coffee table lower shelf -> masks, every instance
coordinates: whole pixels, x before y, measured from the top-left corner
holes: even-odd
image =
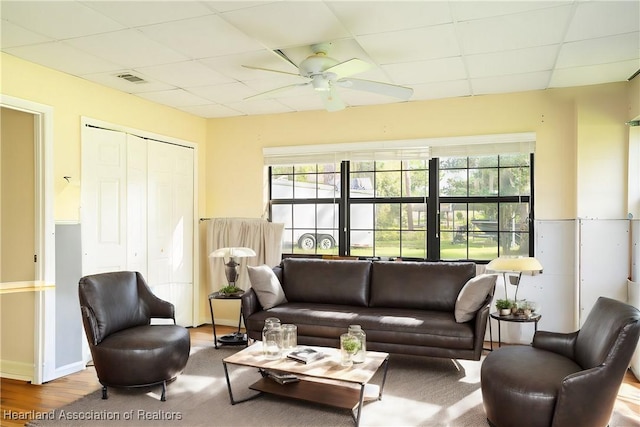
[[[301,380],[297,382],[286,384],[280,384],[268,378],[263,378],[248,387],[253,390],[285,397],[317,403],[325,405],[344,409],[355,410],[359,404],[361,396],[362,390],[351,387],[342,386],[312,381]]]

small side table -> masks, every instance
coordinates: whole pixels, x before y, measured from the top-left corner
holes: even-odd
[[[524,316],[518,316],[511,314],[506,316],[502,316],[497,312],[490,313],[490,317],[498,321],[498,333],[499,347],[501,347],[501,322],[531,323],[534,323],[534,332],[537,332],[537,324],[541,318],[541,314],[535,313],[528,317]],[[491,350],[493,350],[493,342],[491,342]]]
[[[239,330],[241,330],[242,312],[242,306],[240,306],[240,312],[237,332],[222,336],[219,339],[216,334],[216,329],[213,305],[213,300],[216,299],[237,300],[241,299],[243,293],[230,295],[221,293],[218,291],[208,295],[213,330],[214,346],[218,350],[218,343],[221,345],[247,345],[247,340],[246,335]]]

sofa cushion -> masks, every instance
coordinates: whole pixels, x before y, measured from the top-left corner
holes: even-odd
[[[263,309],[268,309],[278,305],[287,301],[279,281],[272,268],[266,265],[262,265],[260,266],[247,266],[248,273],[251,285]]]
[[[407,262],[382,261],[373,263],[371,274],[371,295],[369,305],[373,307],[425,309],[426,310],[454,311],[457,297],[460,291],[469,279],[475,276],[476,268],[474,263],[434,262]]]
[[[496,283],[497,275],[493,274],[484,274],[468,280],[458,295],[455,307],[455,315],[456,321],[460,323],[470,321],[475,317],[476,313],[482,306],[488,295],[492,294]]]
[[[282,286],[288,302],[327,303],[361,306],[366,306],[369,298],[369,286],[371,261],[329,260],[294,258],[285,258],[282,263]]]

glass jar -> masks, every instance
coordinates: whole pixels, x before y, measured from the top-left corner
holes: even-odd
[[[281,358],[282,335],[281,324],[279,318],[267,318],[265,321],[262,333],[263,353],[266,358],[271,360],[275,360]]]
[[[353,363],[362,363],[365,361],[366,353],[366,334],[362,329],[360,325],[350,325],[348,329],[348,334],[355,337],[359,341],[360,345],[358,350],[353,356]]]
[[[282,351],[291,351],[297,347],[297,326],[293,324],[282,324]]]
[[[354,336],[349,333],[345,333],[340,336],[341,366],[346,367],[352,366],[353,362],[353,355],[358,351],[360,346],[360,342],[357,337]]]

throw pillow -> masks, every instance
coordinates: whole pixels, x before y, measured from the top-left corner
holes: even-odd
[[[281,285],[272,268],[266,265],[262,265],[260,266],[247,266],[250,281],[253,289],[263,309],[268,309],[278,305],[287,301]]]
[[[498,276],[494,274],[483,274],[468,280],[458,295],[455,306],[455,318],[458,323],[463,323],[473,319],[476,313],[481,307],[485,299],[493,290]]]

